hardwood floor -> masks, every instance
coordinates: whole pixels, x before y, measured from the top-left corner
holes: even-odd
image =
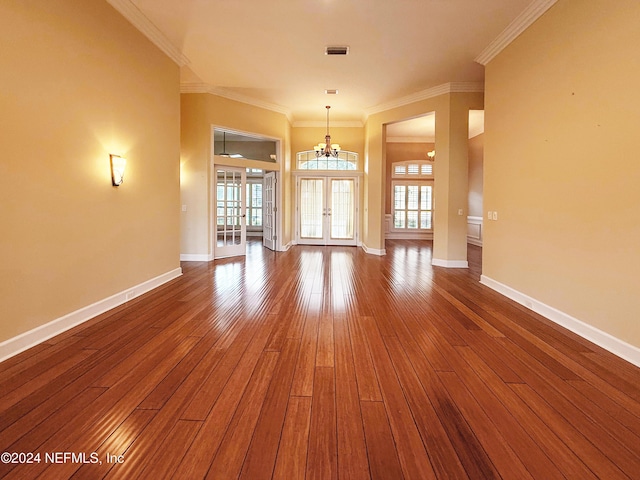
[[[184,276],[0,364],[0,452],[40,453],[40,463],[0,463],[0,478],[110,478],[379,479],[471,478],[475,479],[640,478],[640,370],[479,284],[481,249],[469,246],[470,270],[432,268],[430,242],[388,241],[386,257],[371,256],[353,247],[296,247],[278,254],[251,243],[246,257],[206,263],[183,263]]]

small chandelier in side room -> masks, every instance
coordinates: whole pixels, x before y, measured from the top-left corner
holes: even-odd
[[[329,112],[330,106],[326,106],[327,112],[327,131],[324,143],[320,143],[314,147],[315,153],[318,158],[322,156],[329,157],[337,157],[340,150],[340,144],[331,144],[331,137],[329,133]]]
[[[426,154],[429,161],[434,161],[435,159],[436,150],[432,150],[428,152]]]

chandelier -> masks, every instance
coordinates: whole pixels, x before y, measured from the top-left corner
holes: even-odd
[[[318,158],[322,156],[329,157],[337,157],[340,150],[340,144],[331,144],[331,137],[329,133],[329,112],[330,106],[326,106],[327,112],[327,131],[324,143],[320,143],[314,147],[315,153]]]

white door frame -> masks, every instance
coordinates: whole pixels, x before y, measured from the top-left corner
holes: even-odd
[[[360,219],[359,211],[360,193],[360,179],[363,173],[352,171],[323,171],[308,170],[293,172],[295,177],[295,240],[297,244],[338,245],[343,245],[356,246],[360,245],[359,233]],[[325,241],[316,241],[300,238],[300,216],[299,212],[300,202],[300,178],[322,178],[325,182],[329,182],[333,179],[354,179],[354,239],[345,241],[341,240]]]
[[[246,190],[247,186],[246,177],[246,168],[236,167],[224,165],[214,165],[212,172],[212,184],[211,188],[213,201],[211,205],[212,233],[213,255],[214,259],[221,258],[246,255]],[[240,244],[228,246],[217,246],[218,227],[217,222],[217,181],[218,183],[217,173],[219,170],[238,173],[240,176],[240,192],[239,196],[240,208],[239,214],[240,226]],[[225,214],[225,223],[227,217]]]
[[[279,185],[278,184],[278,173],[275,171],[268,171],[264,173],[263,180],[263,188],[262,197],[263,203],[262,207],[263,211],[263,246],[272,250],[276,250],[278,235],[277,231],[278,219],[280,213],[277,202]],[[270,210],[266,202],[267,197],[266,192],[269,191],[265,188],[268,177],[272,177],[271,186],[271,200],[272,206]],[[271,224],[271,238],[267,238],[265,234],[265,226],[268,222]],[[271,217],[271,222],[267,220],[270,215]]]
[[[286,251],[292,244],[282,244],[283,232],[283,216],[282,181],[284,177],[284,158],[283,142],[281,138],[253,132],[231,129],[226,126],[219,124],[210,124],[210,156],[208,181],[209,183],[209,213],[208,217],[209,225],[209,250],[208,259],[212,261],[215,257],[216,232],[214,213],[216,191],[214,187],[216,186],[215,169],[218,166],[239,166],[238,162],[228,162],[228,160],[239,160],[214,155],[214,133],[216,129],[221,129],[226,131],[248,136],[272,140],[276,142],[276,155],[279,160],[279,164],[271,164],[267,162],[252,161],[251,168],[262,168],[265,172],[270,171],[276,172],[276,177],[279,186],[276,192],[276,198],[277,212],[275,230],[276,234],[275,251]]]

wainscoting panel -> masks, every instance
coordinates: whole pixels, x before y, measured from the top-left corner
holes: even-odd
[[[483,217],[469,216],[467,218],[467,243],[474,244],[472,245],[482,246],[483,242]]]

